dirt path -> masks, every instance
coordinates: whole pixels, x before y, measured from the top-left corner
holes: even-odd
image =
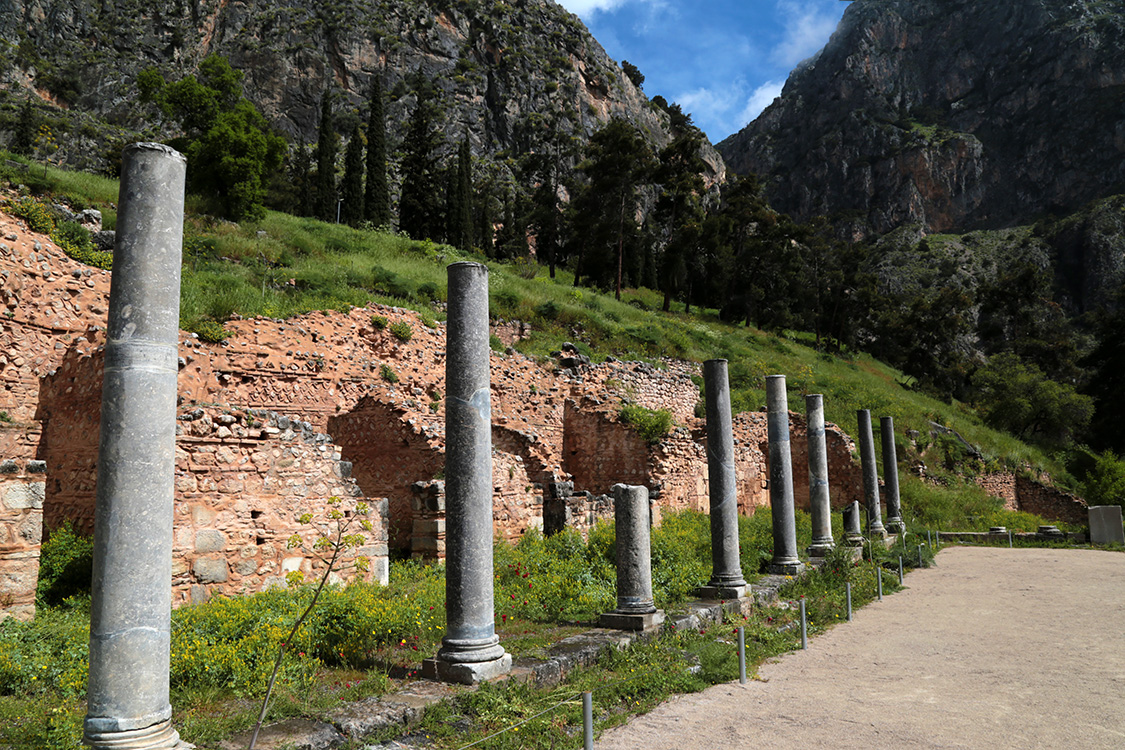
[[[791,653],[761,667],[757,681],[719,685],[698,694],[677,698],[624,726],[606,732],[594,747],[604,750],[724,748],[815,749],[872,748],[1125,748],[1125,554],[1080,550],[952,548],[939,554],[938,567],[908,574],[906,590],[857,611],[854,620],[811,640],[808,651]]]

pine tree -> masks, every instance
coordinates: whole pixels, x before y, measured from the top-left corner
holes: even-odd
[[[341,221],[353,227],[359,226],[364,217],[364,182],[363,178],[364,160],[364,152],[363,137],[359,124],[355,124],[345,154],[344,174],[341,186]]]
[[[432,101],[434,95],[428,82],[423,82],[418,91],[418,98],[404,143],[404,155],[401,165],[403,179],[399,210],[399,228],[412,238],[418,240],[437,237],[442,234],[441,209],[440,171],[437,167],[438,152],[441,142],[441,137],[434,125],[437,114],[436,104]]]
[[[9,148],[12,153],[29,156],[33,153],[37,130],[36,114],[29,97],[21,108]]]
[[[325,221],[335,221],[337,210],[337,191],[335,175],[335,164],[338,141],[334,128],[330,90],[325,90],[321,102],[321,115],[318,135],[317,152],[317,207],[316,216]]]
[[[366,179],[364,202],[364,217],[375,226],[388,226],[392,221],[387,177],[386,134],[383,91],[380,75],[373,76],[370,98],[370,109],[367,130]]]

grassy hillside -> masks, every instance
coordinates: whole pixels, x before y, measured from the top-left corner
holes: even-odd
[[[740,411],[765,408],[764,376],[777,373],[788,375],[791,409],[803,411],[802,393],[824,393],[826,418],[854,435],[857,409],[868,408],[875,417],[890,415],[896,420],[899,459],[905,466],[925,461],[928,474],[955,489],[943,491],[904,476],[904,495],[917,501],[912,512],[919,521],[949,528],[982,525],[999,507],[974,487],[962,485],[958,476],[1005,467],[1018,471],[1048,473],[1060,484],[1073,483],[1059,463],[1040,450],[986,426],[965,404],[941,402],[909,387],[909,377],[858,351],[839,356],[816,351],[805,334],[776,335],[721,322],[713,310],[659,312],[661,295],[649,289],[627,289],[620,300],[587,288],[574,288],[572,275],[562,270],[554,280],[534,262],[505,263],[462,254],[448,246],[271,212],[260,222],[233,224],[198,214],[189,199],[185,233],[181,326],[196,331],[234,315],[282,318],[317,309],[345,309],[374,301],[412,308],[436,320],[443,316],[446,264],[465,258],[487,262],[490,268],[491,316],[530,322],[534,333],[517,347],[526,355],[543,356],[570,340],[596,361],[608,356],[656,362],[665,357],[699,361],[720,356],[729,359],[734,410]],[[7,166],[4,178],[74,206],[99,208],[110,228],[115,220],[116,181],[84,174],[39,167],[27,174]],[[973,458],[954,437],[932,437],[931,421],[950,427],[979,449],[983,459]],[[1038,519],[1011,517],[1007,524],[1019,529],[1031,526]],[[916,447],[903,436],[915,430]]]

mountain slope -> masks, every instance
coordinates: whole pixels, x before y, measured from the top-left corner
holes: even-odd
[[[4,76],[60,105],[94,113],[110,121],[140,129],[153,125],[154,111],[136,105],[136,75],[146,67],[157,66],[172,80],[192,71],[207,54],[220,53],[245,74],[246,94],[291,141],[314,141],[322,92],[330,86],[343,94],[342,111],[363,112],[372,76],[380,75],[390,98],[387,114],[389,129],[402,131],[412,105],[410,78],[420,73],[438,85],[445,114],[442,126],[451,142],[468,132],[476,154],[523,153],[534,147],[535,130],[544,119],[557,118],[561,132],[582,140],[613,116],[629,120],[657,147],[670,141],[668,115],[646,99],[577,19],[551,0],[516,0],[510,3],[483,0],[290,0],[284,4],[267,0],[177,0],[167,3],[144,3],[139,0],[0,0],[0,35],[9,47],[0,57]],[[709,144],[704,150],[712,182],[722,177],[726,168]]]
[[[1065,212],[1112,193],[1125,191],[1125,13],[1120,2],[1105,0],[1000,0],[984,3],[961,0],[855,0],[825,49],[792,72],[780,98],[755,121],[717,146],[735,172],[756,172],[764,177],[774,206],[802,218],[825,214],[858,236],[916,222],[933,231],[1004,227],[1046,212]]]

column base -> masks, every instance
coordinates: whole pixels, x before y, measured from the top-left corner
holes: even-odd
[[[845,536],[844,543],[846,546],[853,547],[861,547],[865,544],[865,540],[861,533],[851,533]]]
[[[892,534],[898,534],[905,531],[905,524],[901,518],[889,518],[885,525],[886,531]]]
[[[795,576],[803,573],[806,567],[805,564],[798,561],[792,562],[771,562],[768,567],[768,573],[774,575],[784,575]]]
[[[739,599],[746,596],[749,588],[748,584],[736,585],[709,585],[694,589],[693,594],[697,597],[704,600],[714,600],[714,601]]]
[[[505,652],[500,658],[488,661],[467,663],[452,663],[438,657],[423,659],[421,673],[424,678],[442,682],[469,685],[473,685],[496,678],[509,672],[512,666],[512,656]]]
[[[165,721],[145,729],[111,732],[85,732],[82,742],[95,750],[189,750],[196,747],[180,739],[178,733],[173,729],[170,721]]]
[[[836,545],[833,541],[821,542],[813,541],[815,542],[806,549],[807,556],[811,558],[825,558],[830,552],[834,550]]]
[[[646,613],[633,613],[611,612],[602,614],[599,619],[599,627],[613,629],[631,631],[647,631],[662,625],[665,616],[661,609]]]

